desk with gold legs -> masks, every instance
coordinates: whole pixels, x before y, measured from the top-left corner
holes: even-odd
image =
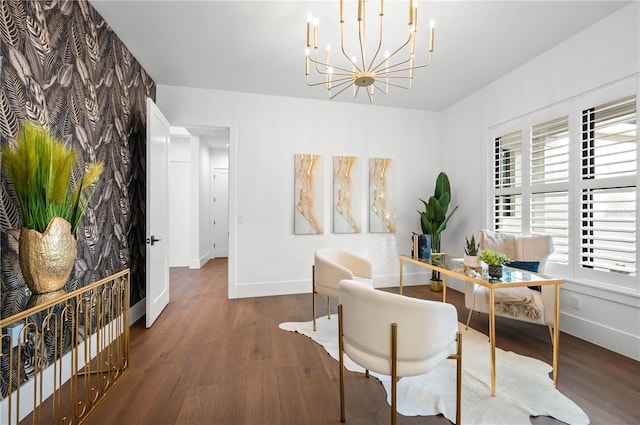
[[[551,285],[555,285],[554,314],[554,321],[552,335],[553,357],[553,384],[557,386],[558,372],[559,344],[560,286],[564,280],[517,269],[505,268],[505,277],[499,281],[489,280],[488,276],[476,277],[467,275],[461,270],[447,268],[447,263],[444,259],[435,265],[428,260],[424,260],[406,255],[399,255],[400,268],[399,291],[402,295],[403,281],[403,267],[405,262],[417,265],[424,268],[441,272],[443,277],[443,302],[446,302],[446,280],[447,276],[459,279],[465,282],[475,283],[488,288],[489,296],[489,305],[494,307],[489,310],[489,324],[491,379],[491,392],[494,397],[496,393],[496,365],[495,342],[496,338],[495,327],[495,289],[502,288]],[[442,254],[445,258],[451,256],[447,254]]]

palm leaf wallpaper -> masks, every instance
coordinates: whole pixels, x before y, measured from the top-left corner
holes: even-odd
[[[99,161],[105,164],[105,171],[78,231],[78,258],[75,265],[75,272],[86,270],[118,271],[127,267],[131,268],[131,305],[144,298],[145,292],[145,121],[146,96],[155,99],[155,83],[91,5],[87,1],[55,0],[40,1],[0,0],[0,143],[5,144],[14,138],[22,120],[29,120],[49,128],[54,135],[81,152],[80,163]],[[3,172],[0,188],[1,269],[2,317],[10,316],[13,303],[6,302],[28,296],[23,289],[23,281],[18,262],[18,237],[21,224],[17,199]]]
[[[155,99],[155,84],[102,18],[86,0],[48,0],[44,1],[0,0],[0,143],[4,145],[14,138],[23,120],[29,120],[50,129],[54,136],[80,151],[79,163],[102,161],[106,168],[77,233],[78,256],[72,276],[95,276],[99,278],[128,267],[131,271],[131,305],[145,297],[145,212],[146,96]],[[3,171],[0,179],[0,228],[1,232],[0,317],[5,318],[21,310],[27,303],[30,295],[24,284],[18,261],[18,236],[22,225],[16,196]],[[7,395],[8,374],[17,371],[7,363],[9,356],[0,356],[0,400]],[[33,372],[32,334],[22,356],[22,381],[30,378]],[[67,285],[69,291],[90,282],[79,277]],[[2,353],[10,349],[3,338]],[[45,332],[45,348],[52,344]],[[64,335],[65,347],[71,336]]]

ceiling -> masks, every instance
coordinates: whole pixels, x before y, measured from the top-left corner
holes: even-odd
[[[306,46],[306,20],[309,13],[319,18],[319,42],[322,55],[327,43],[332,45],[332,63],[337,60],[339,51],[338,0],[306,1],[285,1],[89,0],[155,81],[159,84],[245,92],[312,99],[327,99],[327,91],[322,87],[307,87],[305,79],[304,50]],[[416,62],[423,62],[428,38],[428,23],[432,18],[436,24],[434,57],[431,66],[416,71],[412,89],[390,88],[389,94],[377,94],[373,102],[378,105],[440,111],[478,90],[625,5],[629,1],[435,1],[421,0],[419,8],[419,21]],[[385,43],[398,33],[406,37],[407,1],[385,0]],[[348,90],[331,101],[369,103],[363,92],[355,100]],[[350,12],[355,15],[356,1],[345,0],[345,27],[351,24]],[[372,20],[367,24],[369,41],[377,41],[377,21]],[[368,15],[379,7],[377,0],[368,0]],[[387,50],[395,50],[402,42],[389,42]]]

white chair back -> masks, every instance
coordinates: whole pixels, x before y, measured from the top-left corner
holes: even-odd
[[[530,261],[539,262],[538,273],[544,273],[546,262],[548,258],[554,250],[553,245],[552,236],[548,235],[541,235],[525,236],[503,233],[499,233],[487,230],[480,230],[478,240],[480,249],[493,249],[504,254],[513,260],[520,261]]]
[[[414,376],[428,372],[452,354],[456,353],[456,338],[458,330],[458,321],[457,310],[450,304],[407,297],[374,289],[357,281],[343,280],[339,286],[343,317],[344,350],[351,359],[367,369],[389,375],[391,374],[391,347],[389,343],[392,323],[396,323],[398,331],[398,353],[397,372],[398,376]]]
[[[358,278],[371,279],[372,275],[372,266],[369,261],[352,253],[335,249],[321,249],[316,251],[314,256],[315,274],[315,286],[319,287],[335,289],[335,293],[329,294],[325,294],[333,297],[337,297],[338,284],[341,280]]]

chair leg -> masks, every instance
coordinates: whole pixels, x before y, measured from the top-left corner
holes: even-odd
[[[456,340],[457,344],[456,354],[448,357],[450,359],[456,359],[456,377],[457,381],[456,386],[456,424],[459,425],[461,424],[461,400],[462,378],[462,333],[458,331]]]
[[[315,294],[316,296],[315,289],[315,267],[316,266],[312,265],[312,292],[311,290],[312,296],[312,304],[313,324],[313,331],[316,331],[316,311]]]
[[[550,336],[552,345],[552,347],[555,346],[554,335],[553,330],[553,326],[548,326]]]
[[[343,346],[343,333],[342,310],[342,305],[338,305],[339,344],[339,359],[340,369],[339,373],[340,381],[340,394],[341,416],[341,422],[345,422],[345,409],[344,374],[344,369]]]
[[[459,425],[461,424],[461,399],[462,377],[462,333],[458,332],[457,357],[457,385],[456,408],[456,424]]]
[[[316,310],[315,295],[316,295],[314,291],[312,291],[312,302],[313,320],[313,331],[316,331]]]
[[[468,318],[467,320],[465,329],[468,330],[470,321],[472,316],[473,311],[471,308],[469,311]]]
[[[391,425],[396,425],[397,397],[397,329],[397,324],[392,322],[391,327],[391,394]]]
[[[330,303],[330,299],[332,298],[328,297],[327,298],[327,305],[328,317],[329,321],[331,318]]]

